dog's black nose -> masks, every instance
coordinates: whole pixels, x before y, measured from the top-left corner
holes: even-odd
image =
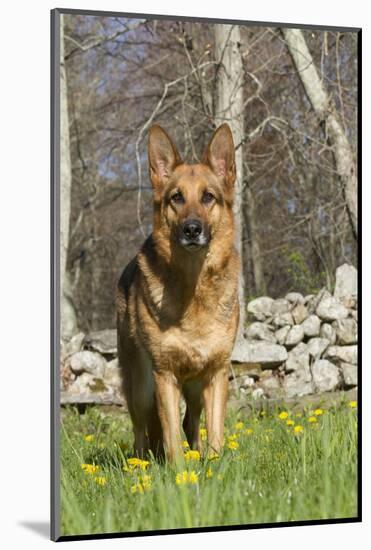
[[[186,221],[183,225],[183,232],[187,239],[191,240],[195,240],[202,232],[202,224],[199,220],[193,219],[191,219]]]

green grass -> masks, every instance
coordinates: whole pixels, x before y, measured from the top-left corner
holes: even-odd
[[[61,523],[63,535],[169,529],[289,521],[356,517],[357,510],[357,410],[344,403],[338,407],[325,409],[314,424],[307,421],[313,411],[306,409],[300,417],[289,411],[289,417],[298,425],[303,426],[303,431],[295,436],[293,426],[287,426],[286,421],[279,418],[280,409],[261,414],[258,410],[245,416],[229,413],[226,424],[226,445],[230,435],[237,433],[238,449],[232,450],[226,446],[219,459],[192,461],[177,469],[169,464],[158,464],[152,459],[145,472],[138,469],[123,471],[132,445],[131,427],[127,414],[106,414],[94,406],[81,415],[72,407],[63,411],[61,434]],[[176,474],[182,470],[193,471],[198,475],[198,483],[179,485],[175,482]],[[133,492],[143,475],[151,475],[151,487]],[[86,473],[80,465],[84,463],[98,465],[100,470],[93,474]],[[236,421],[243,421],[244,429],[236,430]],[[98,484],[96,477],[104,478],[105,485]],[[93,435],[91,442],[85,440],[85,435]]]

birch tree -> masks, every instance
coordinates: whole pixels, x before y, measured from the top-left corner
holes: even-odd
[[[67,90],[67,82],[64,55],[64,27],[63,14],[60,17],[60,283],[61,335],[63,339],[69,339],[76,331],[76,316],[72,300],[71,293],[70,283],[67,271],[67,257],[69,241],[69,230],[71,207],[71,166],[68,111]]]
[[[244,137],[243,96],[243,67],[240,49],[241,39],[239,26],[218,24],[214,26],[215,56],[217,63],[214,105],[214,118],[216,127],[225,122],[229,124],[234,138],[236,161],[236,174],[234,208],[234,212],[236,228],[236,247],[241,259],[243,250],[242,243],[243,226],[242,207],[243,183],[243,164],[242,145]],[[245,297],[243,273],[241,268],[240,274],[239,287],[240,319],[239,336],[241,336],[245,319]]]
[[[340,179],[354,237],[357,238],[357,178],[354,158],[352,150],[339,118],[314,64],[312,56],[308,48],[303,34],[300,29],[281,29],[300,78],[313,109],[321,122],[325,123],[325,130],[333,149],[333,154],[337,171]]]

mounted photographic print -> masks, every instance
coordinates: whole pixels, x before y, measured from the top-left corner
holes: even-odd
[[[360,51],[361,29],[58,9],[52,11],[52,539],[63,540],[361,521],[360,497],[358,319],[359,221]]]

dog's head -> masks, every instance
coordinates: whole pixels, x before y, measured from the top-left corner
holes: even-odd
[[[151,127],[149,135],[149,160],[150,176],[153,188],[155,217],[154,224],[154,232],[161,232],[162,236],[167,237],[179,246],[190,252],[194,252],[206,248],[223,221],[227,210],[231,215],[234,190],[234,183],[236,175],[234,145],[231,130],[227,124],[223,124],[215,132],[203,155],[202,163],[191,165],[183,163],[173,142],[164,130],[158,125]]]

